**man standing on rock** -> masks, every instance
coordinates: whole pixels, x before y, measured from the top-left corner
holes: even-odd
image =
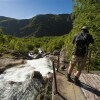
[[[65,67],[67,60],[66,62],[67,58],[66,60],[67,52],[67,47],[63,48],[62,48],[60,52],[60,70],[64,70],[66,67]]]
[[[87,26],[83,26],[82,29],[82,30],[79,34],[75,35],[72,42],[74,46],[74,48],[72,58],[69,65],[67,75],[67,80],[70,81],[71,81],[71,74],[75,65],[77,64],[77,70],[75,74],[74,72],[74,74],[75,78],[74,76],[75,83],[76,85],[80,85],[80,81],[79,78],[81,74],[81,72],[84,67],[86,63],[87,56],[88,52],[88,48],[89,44],[94,42],[92,35],[89,34]]]

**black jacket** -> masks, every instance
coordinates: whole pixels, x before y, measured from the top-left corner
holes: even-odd
[[[86,56],[88,52],[88,47],[90,43],[94,43],[94,40],[91,34],[87,33],[86,33],[83,31],[79,33],[80,34],[75,35],[72,41],[72,42],[74,46],[73,55],[79,56],[82,57]],[[81,35],[86,36],[86,46],[85,47],[80,49],[80,48],[76,46],[76,41],[77,39],[76,38],[80,35],[83,36]]]

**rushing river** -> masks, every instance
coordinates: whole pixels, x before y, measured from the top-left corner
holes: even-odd
[[[53,72],[52,67],[52,63],[50,59],[46,57],[43,58],[31,60],[26,60],[26,63],[18,66],[15,66],[4,71],[4,73],[0,75],[0,100],[34,100],[36,96],[36,94],[40,91],[38,91],[42,86],[42,84],[38,81],[40,80],[35,79],[31,79],[32,73],[35,71],[41,71],[39,72],[43,75],[41,76],[47,76],[45,75],[49,72]],[[13,82],[13,84],[9,84],[12,82]]]

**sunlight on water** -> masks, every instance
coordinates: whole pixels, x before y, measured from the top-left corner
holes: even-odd
[[[0,76],[0,80],[3,81],[11,81],[20,82],[24,82],[27,78],[31,78],[29,77],[31,76],[33,71],[35,70],[36,71],[40,71],[40,73],[44,76],[49,72],[53,72],[52,67],[52,62],[48,59],[50,58],[45,58],[47,57],[43,58],[31,60],[28,60],[26,61],[27,63],[23,65],[15,66],[17,67],[10,68],[6,70],[5,70],[4,74],[1,74]]]

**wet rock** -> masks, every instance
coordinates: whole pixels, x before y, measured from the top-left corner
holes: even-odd
[[[54,50],[53,53],[53,55],[58,56],[56,55],[60,55],[60,51],[58,50]]]
[[[53,73],[49,72],[48,72],[46,76],[49,80],[52,80],[53,76]]]
[[[37,54],[35,58],[34,59],[44,58],[42,56],[42,55],[43,54]]]
[[[20,85],[18,81],[18,85],[17,82],[0,82],[0,100],[36,100],[37,94],[40,93],[43,87],[43,85],[40,80],[36,79],[30,79],[32,80],[27,80],[21,84]]]
[[[41,73],[38,71],[34,71],[32,74],[32,78],[42,79],[43,78]]]
[[[0,69],[0,73],[1,75],[4,71],[4,69]]]
[[[17,65],[26,63],[25,62],[25,60],[21,59],[17,59],[5,58],[1,58],[0,61],[0,74],[4,72],[4,70],[14,66]]]

